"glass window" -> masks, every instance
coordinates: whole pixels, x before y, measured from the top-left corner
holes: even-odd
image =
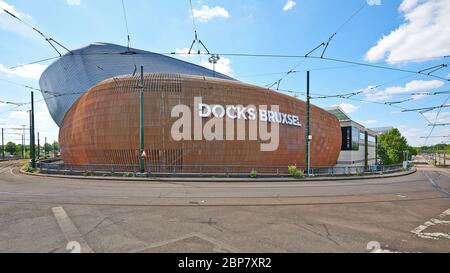
[[[356,151],[359,150],[360,133],[358,128],[354,127],[352,127],[352,138],[351,136],[352,141],[352,145],[351,149]]]
[[[359,150],[360,133],[358,128],[352,127],[348,126],[350,127],[341,127],[342,137],[341,151],[342,150]]]

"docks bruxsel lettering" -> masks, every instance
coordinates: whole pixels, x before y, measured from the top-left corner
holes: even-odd
[[[289,125],[294,126],[301,126],[298,116],[290,114],[274,111],[262,109],[257,110],[256,108],[251,107],[247,107],[236,105],[229,105],[225,106],[219,105],[211,105],[203,103],[198,103],[198,112],[200,117],[205,118],[209,117],[224,118],[225,116],[228,118],[233,119],[254,120],[259,119],[259,121]]]

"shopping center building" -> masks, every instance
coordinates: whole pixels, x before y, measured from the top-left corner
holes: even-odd
[[[40,85],[51,115],[60,128],[59,138],[62,159],[69,164],[103,164],[136,165],[143,156],[146,165],[157,166],[226,165],[257,166],[285,166],[294,164],[300,167],[305,166],[306,120],[306,105],[304,101],[272,90],[240,82],[230,77],[184,61],[158,54],[111,44],[96,43],[64,55],[48,67],[41,76]],[[353,121],[339,108],[326,110],[311,104],[311,167],[329,167],[337,165],[370,165],[375,163],[375,138],[376,133]],[[144,149],[140,151],[140,97],[143,90],[143,114]],[[143,66],[143,87],[141,83],[140,70]],[[180,122],[182,116],[189,119]]]

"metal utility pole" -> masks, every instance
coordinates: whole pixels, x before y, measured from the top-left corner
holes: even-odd
[[[31,163],[31,167],[34,168],[36,167],[35,148],[34,131],[34,93],[35,92],[31,91],[31,103],[30,122],[30,153]]]
[[[375,165],[378,165],[378,135],[376,135],[375,138]]]
[[[2,159],[5,160],[5,154],[4,139],[4,128],[2,128]]]
[[[25,157],[25,129],[26,125],[22,125],[23,129],[22,136],[22,159],[26,158]]]
[[[311,139],[310,130],[310,71],[307,71],[307,85],[306,106],[306,133],[305,137],[306,141],[306,159],[305,157],[306,165],[306,173],[308,177],[310,174],[310,143]]]
[[[39,131],[37,134],[37,145],[38,145],[37,149],[38,147],[37,152],[37,157],[39,161],[40,157],[40,142]]]
[[[139,133],[140,145],[140,171],[142,174],[145,170],[144,155],[144,81],[143,70],[143,66],[141,66],[140,90],[140,129]]]

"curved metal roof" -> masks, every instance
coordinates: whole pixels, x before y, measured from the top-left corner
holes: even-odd
[[[130,48],[114,44],[106,43],[95,43],[72,51],[73,54],[67,53],[47,67],[40,77],[39,84],[41,89],[51,116],[59,127],[65,115],[75,101],[97,83],[103,80],[117,76],[130,74],[139,73],[140,66],[144,66],[144,72],[152,73],[172,73],[193,75],[214,77],[231,80],[236,80],[225,75],[194,64],[156,53]]]

